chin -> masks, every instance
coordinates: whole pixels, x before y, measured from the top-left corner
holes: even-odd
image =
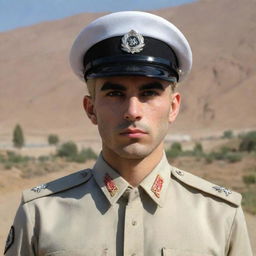
[[[147,146],[137,145],[133,145],[135,144],[131,145],[130,145],[116,151],[117,154],[121,157],[127,159],[142,159],[146,157],[152,153],[153,149]]]

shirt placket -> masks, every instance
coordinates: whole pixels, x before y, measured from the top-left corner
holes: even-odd
[[[133,188],[135,189],[130,189],[127,194],[127,203],[125,211],[124,230],[124,256],[140,256],[144,255],[144,239],[143,216],[143,208],[141,200],[139,195],[139,191],[138,188]]]

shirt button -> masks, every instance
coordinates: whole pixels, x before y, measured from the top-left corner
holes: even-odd
[[[133,220],[132,223],[133,226],[137,225],[137,221]]]
[[[184,176],[184,173],[180,170],[176,170],[176,173],[180,176]]]

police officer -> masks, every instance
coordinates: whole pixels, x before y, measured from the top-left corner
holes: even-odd
[[[188,75],[192,65],[192,56],[190,47],[184,35],[172,24],[163,18],[143,12],[120,12],[104,16],[94,21],[80,32],[73,45],[70,54],[71,66],[76,75],[87,82],[89,93],[84,99],[84,108],[91,122],[97,126],[102,140],[102,151],[93,168],[77,172],[70,175],[25,191],[7,240],[5,251],[5,255],[12,256],[20,255],[25,256],[68,256],[96,255],[155,256],[159,255],[182,256],[225,256],[252,256],[245,220],[241,206],[241,198],[240,194],[210,183],[189,173],[170,166],[164,153],[163,139],[167,133],[169,125],[174,121],[178,114],[180,105],[180,95],[175,89],[176,85]]]

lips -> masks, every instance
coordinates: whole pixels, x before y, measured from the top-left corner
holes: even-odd
[[[132,138],[138,138],[143,136],[148,133],[145,132],[145,131],[138,129],[126,129],[120,133],[120,135]]]

